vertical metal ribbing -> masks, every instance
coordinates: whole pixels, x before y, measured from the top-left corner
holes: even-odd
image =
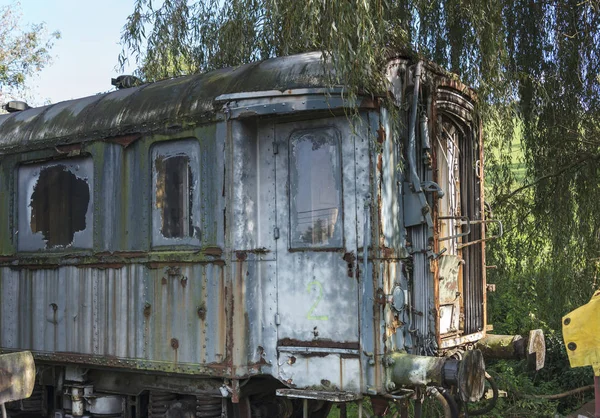
[[[424,213],[425,218],[429,220],[428,223],[412,227],[410,233],[413,251],[413,277],[412,282],[414,297],[414,308],[412,324],[417,337],[415,354],[426,353],[429,330],[428,324],[432,289],[431,288],[427,249],[428,251],[428,229],[431,218],[429,213]],[[417,141],[417,123],[418,105],[420,90],[421,62],[415,66],[414,79],[414,87],[411,112],[409,117],[408,142],[409,178],[415,193],[419,196],[424,210],[427,205],[423,197],[423,191],[421,187],[421,181],[431,179],[431,173],[425,165],[423,159],[417,157],[422,155],[422,141]]]
[[[481,256],[481,246],[476,244],[468,246],[463,249],[463,258],[465,262],[463,269],[463,274],[465,309],[465,333],[469,334],[483,330],[483,292],[481,279],[482,275]],[[460,168],[461,180],[461,203],[466,215],[470,220],[479,220],[481,216],[478,206],[480,197],[478,180],[474,172],[477,148],[475,143],[470,143],[468,147],[463,147]],[[481,239],[481,228],[473,227],[465,242],[475,241]],[[477,141],[470,130],[463,142]]]

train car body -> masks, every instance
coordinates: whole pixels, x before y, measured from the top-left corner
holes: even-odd
[[[484,366],[479,354],[470,348],[486,334],[485,218],[481,126],[474,111],[475,93],[431,64],[402,57],[390,61],[387,72],[393,104],[379,98],[361,97],[349,104],[340,85],[332,87],[320,54],[308,53],[154,83],[0,116],[0,352],[32,350],[39,373],[33,397],[14,406],[11,413],[49,416],[202,417],[326,416],[332,402],[356,401],[368,396],[387,402],[403,390],[427,385],[456,387],[465,399],[481,396]],[[460,386],[466,377],[476,382],[476,389]]]

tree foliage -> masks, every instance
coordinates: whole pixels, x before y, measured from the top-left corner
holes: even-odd
[[[60,34],[56,32],[49,35],[44,24],[37,24],[25,29],[21,26],[20,8],[18,4],[0,7],[0,100],[4,94],[9,96],[21,90],[29,77],[38,72],[51,61],[50,51],[54,40],[59,38]]]
[[[408,49],[442,65],[479,90],[481,114],[488,134],[487,194],[510,231],[502,242],[489,246],[491,264],[499,265],[490,275],[492,280],[508,288],[511,296],[528,295],[535,303],[524,304],[530,315],[521,315],[511,331],[533,322],[549,323],[556,328],[562,314],[590,298],[600,259],[600,212],[597,197],[600,190],[598,167],[600,136],[600,0],[312,0],[164,0],[158,7],[149,0],[137,0],[124,28],[122,62],[131,52],[140,66],[139,73],[149,81],[310,50],[322,50],[351,96],[359,91],[370,93],[383,91],[382,65],[390,55]],[[519,180],[513,172],[515,143],[526,167],[526,176]],[[497,312],[504,308],[498,300]]]

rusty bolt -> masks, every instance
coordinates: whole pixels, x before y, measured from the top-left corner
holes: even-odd
[[[172,338],[170,344],[173,349],[177,350],[179,347],[179,343],[178,339],[174,338]]]
[[[181,268],[172,266],[167,268],[167,275],[176,277],[181,275]]]
[[[288,364],[292,365],[295,364],[296,360],[296,357],[292,355],[293,356],[290,356],[288,360]]]
[[[197,313],[200,319],[204,321],[206,318],[206,308],[203,306],[199,306],[197,310]]]
[[[187,285],[187,280],[188,280],[186,276],[182,276],[180,280],[182,287],[184,287],[184,289]]]
[[[577,346],[575,342],[569,342],[567,346],[569,350],[574,351],[576,350]]]
[[[569,318],[565,318],[564,323],[564,325],[569,325],[571,321],[571,319]]]
[[[238,261],[245,261],[247,258],[247,253],[244,251],[236,251],[236,257]]]
[[[151,304],[149,303],[145,303],[144,307],[144,311],[143,312],[144,316],[148,318],[151,314]]]
[[[53,311],[56,312],[58,308],[58,305],[55,303],[51,303],[50,305]]]

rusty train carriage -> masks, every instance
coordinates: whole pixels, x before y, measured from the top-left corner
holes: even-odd
[[[465,401],[481,396],[484,368],[479,351],[468,350],[486,334],[484,245],[486,224],[482,186],[483,160],[480,124],[474,113],[474,93],[430,64],[398,58],[387,67],[391,92],[398,108],[386,109],[381,100],[344,101],[340,88],[328,88],[326,71],[319,54],[310,53],[175,79],[0,116],[0,345],[2,352],[33,350],[39,371],[33,398],[11,406],[13,412],[60,416],[174,417],[184,413],[204,417],[326,416],[332,402],[357,401],[368,395],[383,414],[385,402],[407,389],[428,385],[449,387]],[[359,118],[348,119],[345,108],[358,105]],[[477,383],[468,389],[460,384],[466,377]]]

